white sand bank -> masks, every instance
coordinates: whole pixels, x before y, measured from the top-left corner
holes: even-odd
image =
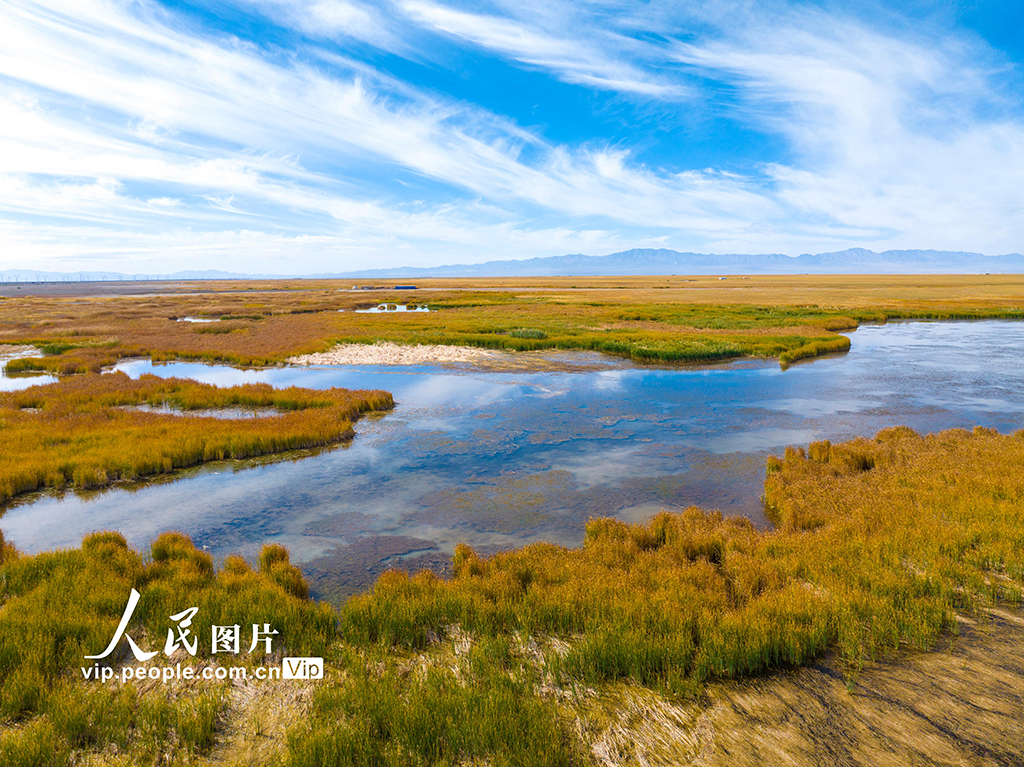
[[[509,355],[498,351],[467,347],[439,345],[403,345],[387,342],[372,344],[341,344],[326,352],[293,357],[288,359],[289,363],[300,365],[412,365],[462,362],[467,363],[494,362]]]

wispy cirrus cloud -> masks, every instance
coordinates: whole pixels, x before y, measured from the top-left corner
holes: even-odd
[[[690,89],[678,82],[674,82],[633,64],[630,60],[617,54],[616,47],[637,48],[633,42],[610,30],[594,30],[596,39],[550,34],[530,25],[509,18],[463,11],[421,0],[405,0],[400,7],[414,20],[421,24],[508,57],[518,62],[552,72],[563,81],[603,90],[639,95],[651,98],[677,100],[690,93]]]
[[[238,4],[248,12],[261,14],[284,27],[297,30],[315,39],[336,39],[346,41],[358,41],[387,51],[409,53],[413,48],[402,33],[400,18],[393,12],[387,3],[369,3],[358,0],[237,0]]]
[[[819,12],[803,13],[774,25],[745,30],[736,39],[702,44],[678,44],[673,52],[679,61],[731,84],[742,93],[735,114],[784,136],[793,150],[794,162],[767,164],[777,200],[796,216],[803,215],[877,233],[875,237],[890,246],[1012,250],[1019,241],[1024,203],[1017,190],[1024,186],[1024,126],[1020,101],[999,88],[1000,65],[991,51],[956,39],[898,39],[849,20],[837,20]]]
[[[8,175],[8,210],[81,218],[142,222],[138,215],[153,212],[128,190],[132,183],[167,187],[159,196],[197,201],[172,208],[174,216],[208,224],[215,209],[223,213],[289,211],[305,216],[323,214],[333,223],[371,220],[398,230],[395,221],[410,219],[391,188],[366,176],[410,174],[446,186],[449,197],[510,202],[581,217],[611,217],[634,225],[716,227],[728,219],[722,209],[762,209],[767,203],[734,178],[701,171],[666,176],[629,163],[629,151],[585,146],[574,149],[552,144],[500,117],[468,105],[448,103],[406,89],[388,92],[386,78],[369,82],[365,72],[326,72],[307,63],[278,63],[236,40],[197,39],[162,23],[161,14],[131,15],[123,5],[95,2],[70,9],[24,4],[8,20],[12,42],[0,56],[0,70],[8,80],[7,110],[11,117],[0,131],[5,146],[0,171]],[[233,206],[202,204],[231,194]],[[523,149],[530,148],[532,162],[522,160]]]
[[[265,4],[238,3],[301,35],[287,45],[208,26],[202,18],[154,2],[14,0],[0,7],[0,206],[3,266],[90,256],[108,263],[132,252],[203,261],[214,258],[267,271],[336,271],[366,262],[421,264],[611,250],[649,243],[694,250],[799,252],[857,246],[959,248],[1001,253],[1019,248],[1024,229],[1019,190],[1024,182],[1024,115],[1005,62],[982,43],[947,32],[914,33],[800,6],[777,6],[770,14],[746,3],[734,13],[681,15],[672,3],[519,4],[469,11],[423,0],[370,5],[347,0],[275,0]],[[536,114],[524,115],[494,96],[485,107],[417,75],[442,66],[429,50],[437,39],[498,61],[519,63],[528,76],[568,84],[596,100],[628,98],[636,111],[614,119],[633,121],[611,136],[603,114],[553,138]],[[781,149],[750,159],[742,136],[772,137]],[[662,143],[712,147],[713,162],[701,162],[701,150],[653,151]],[[676,113],[701,110],[712,117],[688,123],[673,119]]]

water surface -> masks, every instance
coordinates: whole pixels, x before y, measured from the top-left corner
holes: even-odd
[[[0,344],[0,392],[21,390],[32,386],[57,382],[58,377],[40,372],[23,372],[8,374],[6,370],[6,363],[12,359],[27,357],[42,357],[42,353],[34,347],[21,345],[15,346]]]
[[[923,432],[980,424],[1006,432],[1024,427],[1024,323],[989,322],[895,323],[858,329],[850,353],[780,369],[775,361],[743,361],[715,367],[662,369],[608,363],[588,372],[499,373],[436,367],[296,367],[251,371],[189,363],[128,362],[118,367],[133,376],[148,372],[224,385],[259,381],[278,386],[373,388],[391,390],[398,406],[389,415],[360,420],[352,444],[296,461],[223,462],[192,470],[182,479],[96,493],[35,496],[12,507],[0,521],[0,527],[21,549],[35,551],[76,545],[89,530],[119,529],[139,548],[165,529],[181,529],[218,557],[237,551],[252,558],[265,541],[285,544],[322,594],[342,594],[365,585],[387,565],[444,567],[456,542],[464,541],[485,552],[542,540],[578,546],[587,517],[606,514],[637,522],[660,510],[697,504],[764,523],[760,500],[765,456],[815,439],[843,440],[903,423]]]

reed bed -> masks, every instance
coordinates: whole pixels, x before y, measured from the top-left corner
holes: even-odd
[[[144,375],[135,381],[123,373],[82,375],[0,396],[0,504],[19,494],[41,488],[93,488],[175,470],[213,460],[236,459],[333,444],[353,437],[352,421],[367,411],[389,409],[394,405],[390,393],[333,389],[318,391],[295,388],[277,390],[263,383],[223,388],[191,381]],[[132,409],[141,405],[182,411],[257,408],[274,408],[280,415],[257,418],[186,417],[172,412],[148,412]]]
[[[629,687],[641,684],[669,697],[699,697],[705,681],[767,673],[835,651],[852,687],[866,661],[895,655],[901,648],[928,649],[943,631],[956,631],[956,613],[976,612],[998,600],[1020,603],[1024,579],[1024,436],[960,430],[923,437],[902,427],[842,445],[820,442],[769,461],[765,492],[776,530],[758,531],[747,522],[692,508],[678,514],[660,513],[644,526],[608,519],[590,520],[584,546],[574,551],[542,543],[482,560],[467,546],[456,547],[450,581],[423,572],[411,577],[395,570],[382,575],[371,592],[351,598],[341,610],[340,634],[355,653],[345,685],[321,689],[308,724],[291,731],[289,764],[454,764],[471,762],[577,764],[595,763],[594,753],[584,750],[588,700],[606,690],[630,700]],[[519,728],[526,728],[516,742],[530,743],[541,756],[517,752],[508,739]],[[506,714],[492,713],[495,701]],[[452,721],[469,723],[452,731]]]

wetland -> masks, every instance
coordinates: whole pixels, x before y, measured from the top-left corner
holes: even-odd
[[[1024,589],[1024,374],[1022,370],[1024,292],[1019,276],[976,277],[617,278],[421,284],[415,302],[430,312],[359,312],[395,300],[381,290],[344,294],[330,283],[75,287],[0,300],[0,351],[9,359],[0,387],[8,501],[0,521],[0,760],[7,764],[679,764],[755,764],[782,758],[797,764],[1018,764],[1024,703],[1020,603]],[[108,641],[131,587],[145,595],[129,630],[153,645],[184,593],[200,607],[197,629],[215,621],[273,621],[286,654],[324,656],[322,684],[94,685],[77,677],[77,664]],[[329,355],[287,366],[290,358],[356,348],[371,365]],[[201,651],[166,662],[217,666],[220,657]],[[130,664],[123,646],[110,661],[118,669]],[[253,667],[277,662],[270,654],[245,661]]]
[[[392,392],[397,406],[386,416],[361,419],[352,443],[299,460],[207,464],[178,479],[89,492],[49,492],[19,501],[0,520],[5,535],[29,552],[76,546],[87,533],[114,528],[140,548],[166,530],[181,530],[218,560],[237,552],[252,559],[264,543],[285,544],[310,579],[315,594],[336,601],[369,586],[385,568],[449,570],[453,547],[461,541],[486,554],[543,541],[579,547],[588,518],[608,516],[641,523],[662,509],[679,510],[695,505],[749,518],[760,528],[768,527],[761,500],[766,459],[787,447],[824,439],[843,441],[902,424],[923,433],[979,425],[1007,432],[1024,427],[1024,375],[1018,353],[1024,346],[1024,322],[977,321],[973,322],[903,322],[861,326],[848,353],[782,369],[774,362],[753,360],[700,367],[654,368],[591,353],[563,356],[573,371],[495,371],[469,366],[321,366],[245,370],[195,363],[122,362],[115,368],[135,379],[146,373],[226,386],[260,383],[276,387],[374,389]]]

